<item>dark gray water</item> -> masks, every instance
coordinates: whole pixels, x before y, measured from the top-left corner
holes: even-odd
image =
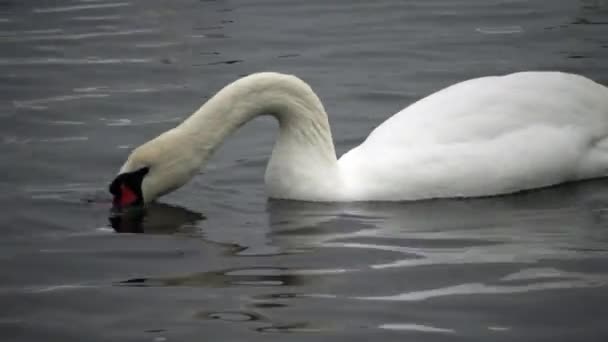
[[[587,182],[511,196],[484,199],[432,201],[414,203],[318,204],[266,200],[262,176],[276,133],[276,124],[268,118],[252,122],[230,139],[214,157],[208,167],[185,188],[167,197],[141,215],[109,220],[109,197],[104,190],[132,148],[178,123],[224,84],[253,71],[272,70],[293,73],[308,81],[326,104],[340,154],[362,141],[372,128],[414,100],[452,83],[471,77],[532,69],[574,71],[608,85],[608,2],[602,0],[574,1],[539,0],[341,1],[219,0],[195,1],[125,0],[40,1],[2,0],[0,6],[0,197],[2,238],[0,242],[0,340],[5,341],[408,341],[607,341],[608,333],[608,181]]]

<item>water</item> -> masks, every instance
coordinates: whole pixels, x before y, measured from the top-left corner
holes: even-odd
[[[110,217],[106,188],[131,148],[175,125],[227,82],[254,71],[273,70],[298,74],[318,92],[329,113],[339,154],[360,143],[373,127],[414,100],[442,87],[470,77],[532,69],[573,71],[608,85],[608,2],[601,0],[573,1],[344,1],[119,1],[18,1],[0,0],[0,197],[2,238],[0,242],[0,338],[4,341],[238,341],[305,340],[342,341],[605,341],[608,337],[608,181],[594,181],[497,198],[406,203],[321,204],[266,200],[262,175],[277,131],[272,119],[259,119],[243,128],[220,149],[206,169],[187,186],[140,213],[118,219]]]

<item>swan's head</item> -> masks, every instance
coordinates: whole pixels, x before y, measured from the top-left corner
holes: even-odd
[[[187,183],[198,171],[202,162],[201,155],[195,153],[189,143],[185,141],[182,135],[170,130],[133,150],[116,177],[110,185],[109,190],[114,197],[113,203],[116,208],[143,205],[153,201],[157,198],[174,190]]]

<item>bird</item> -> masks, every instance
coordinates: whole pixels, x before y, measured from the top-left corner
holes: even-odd
[[[261,115],[271,115],[279,121],[279,131],[265,173],[266,194],[269,198],[318,202],[407,201],[442,198],[461,198],[503,195],[575,181],[602,177],[608,175],[608,88],[584,76],[556,71],[525,71],[504,75],[479,77],[454,84],[416,101],[377,126],[362,143],[337,158],[327,114],[321,101],[308,84],[296,76],[274,72],[261,72],[242,77],[224,87],[180,124],[133,150],[109,186],[115,207],[144,205],[186,184],[205,164],[222,142],[247,122]]]

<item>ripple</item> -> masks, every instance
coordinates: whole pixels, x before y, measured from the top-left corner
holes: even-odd
[[[78,16],[70,18],[70,20],[79,21],[107,21],[118,20],[122,19],[122,16],[118,15],[108,15],[104,16]]]
[[[0,288],[0,293],[3,294],[13,293],[20,294],[26,293],[31,294],[40,294],[54,292],[70,291],[84,289],[99,288],[99,285],[89,284],[60,284],[58,285],[44,285],[32,286],[10,287],[4,287]]]
[[[393,330],[406,331],[425,332],[434,333],[455,333],[456,331],[452,329],[439,328],[431,326],[418,324],[406,323],[389,323],[387,324],[383,324],[378,327],[381,329]]]
[[[300,55],[301,54],[291,53],[293,54],[288,54],[278,55],[277,58],[288,58],[299,57]]]
[[[507,327],[497,326],[490,326],[486,328],[491,331],[501,332],[503,331],[507,331],[511,330],[511,329]]]
[[[117,3],[113,3],[93,4],[79,5],[59,7],[35,8],[31,11],[34,13],[50,13],[69,12],[86,10],[108,8],[115,8],[120,7],[131,6],[131,2],[121,2]]]
[[[40,139],[33,139],[29,140],[32,142],[48,142],[52,143],[63,142],[87,141],[89,138],[85,136],[67,136],[63,137],[46,138]]]
[[[162,48],[169,47],[177,45],[181,44],[180,43],[172,41],[167,41],[165,42],[159,42],[139,43],[135,44],[136,49],[137,48],[146,48],[144,49],[151,48]]]
[[[29,186],[22,189],[22,191],[32,199],[59,199],[71,202],[83,202],[83,198],[97,198],[101,196],[101,191],[105,195],[105,189],[99,187],[97,183],[97,185],[81,183],[68,183],[64,184],[47,186]]]
[[[379,296],[355,297],[355,299],[366,300],[393,301],[422,301],[433,298],[458,295],[508,294],[525,293],[530,292],[562,289],[585,288],[596,288],[608,285],[608,277],[603,275],[584,275],[582,279],[564,280],[531,284],[509,286],[503,285],[488,285],[481,283],[470,283],[434,289],[408,292],[390,296]]]
[[[109,119],[105,118],[101,118],[98,120],[104,121],[107,126],[139,126],[161,124],[166,123],[170,123],[181,122],[184,118],[180,116],[175,117],[166,117],[134,122],[134,121],[128,118]]]
[[[149,63],[156,60],[149,58],[110,58],[88,57],[86,58],[0,58],[0,66],[49,65],[91,65],[106,64]]]
[[[524,269],[501,278],[502,281],[512,281],[533,280],[537,279],[560,278],[574,278],[583,277],[586,275],[582,273],[569,272],[565,272],[554,268],[527,268],[529,269]]]
[[[319,327],[315,327],[308,323],[295,323],[293,324],[274,325],[267,327],[256,328],[255,331],[264,333],[286,334],[291,333],[316,333],[324,331],[328,329],[322,329]]]
[[[54,28],[50,29],[29,30],[25,30],[17,31],[19,30],[4,31],[0,31],[0,37],[13,37],[25,35],[50,34],[55,34],[64,32],[64,30],[62,29],[57,28]]]
[[[56,52],[63,51],[64,49],[64,47],[52,45],[38,45],[33,47],[38,51],[51,52]]]
[[[517,26],[509,26],[487,27],[482,27],[476,28],[476,31],[483,34],[493,35],[502,34],[510,34],[523,33],[524,31],[523,27],[519,26],[515,25]]]
[[[82,121],[57,120],[47,120],[31,119],[27,119],[27,122],[35,124],[47,125],[58,126],[74,126],[85,125],[86,123]]]
[[[132,30],[114,31],[103,31],[91,32],[68,34],[43,35],[17,36],[1,37],[0,41],[9,42],[43,41],[50,40],[80,40],[92,38],[106,37],[130,35],[150,33],[158,32],[158,29],[130,29]]]
[[[261,321],[266,320],[266,318],[261,315],[252,312],[236,311],[225,311],[221,312],[202,312],[195,314],[195,317],[201,319],[221,320],[225,321],[236,322]]]
[[[164,329],[146,329],[148,330],[144,330],[144,332],[149,333],[158,333],[165,332],[168,330]]]
[[[267,302],[264,302],[260,303],[256,303],[252,304],[253,307],[258,308],[267,309],[278,308],[282,308],[287,306],[288,305],[281,303]]]
[[[183,276],[133,278],[118,282],[114,285],[121,286],[154,287],[172,287],[176,286],[197,287],[201,286],[205,287],[209,286],[216,287],[241,286],[272,287],[293,286],[302,284],[308,277],[328,274],[335,274],[334,270],[295,270],[273,267],[254,267],[250,268],[233,269],[196,273]]]
[[[57,143],[74,142],[87,141],[89,138],[86,136],[69,136],[46,138],[25,138],[13,136],[2,136],[2,143],[10,145],[11,144],[21,145],[37,143]]]
[[[326,329],[322,329],[319,327],[315,327],[308,323],[291,323],[293,324],[275,325],[264,327],[256,328],[255,331],[265,333],[315,333],[324,331]]]
[[[180,89],[184,88],[184,85],[178,84],[160,84],[152,87],[138,84],[133,85],[119,87],[113,86],[94,85],[83,87],[74,88],[73,91],[77,93],[94,93],[101,92],[105,94],[121,93],[148,93],[166,91],[171,90]]]
[[[105,98],[111,95],[99,93],[97,94],[88,94],[68,95],[64,95],[37,99],[17,101],[13,101],[13,106],[16,108],[30,109],[37,110],[43,110],[49,107],[45,106],[51,103],[71,101],[78,100],[94,98]]]
[[[570,24],[577,25],[608,25],[608,22],[596,21],[592,21],[588,19],[584,18],[577,18]]]
[[[447,247],[435,247],[431,248],[387,245],[368,243],[340,242],[322,243],[323,247],[367,249],[386,251],[405,254],[406,258],[386,263],[371,265],[371,269],[382,269],[412,267],[435,265],[511,263],[534,263],[542,259],[563,260],[577,260],[608,255],[608,252],[603,249],[584,250],[574,249],[569,246],[556,243],[552,245],[545,243],[514,243],[492,244],[485,246]]]
[[[238,286],[259,286],[263,287],[272,286],[284,286],[292,282],[289,278],[285,277],[254,276],[242,277],[228,276],[219,272],[209,272],[205,273],[200,273],[186,276],[176,277],[150,278],[134,278],[116,283],[116,285],[121,286],[150,287],[178,287],[182,286],[187,287],[206,287],[210,286],[215,287]]]
[[[271,274],[276,275],[281,274],[304,275],[315,275],[338,274],[345,273],[351,271],[346,269],[301,269],[291,270],[275,268],[253,268],[249,269],[241,269],[232,271],[227,273],[231,275],[250,275]]]
[[[280,299],[290,299],[302,297],[304,297],[307,295],[303,295],[295,293],[271,293],[269,294],[259,295],[254,298],[262,300],[268,300],[273,299],[271,300]]]
[[[29,290],[33,293],[44,293],[62,291],[72,290],[79,289],[96,287],[96,286],[81,284],[65,284],[61,285],[45,286]]]
[[[207,63],[207,65],[215,65],[228,64],[226,65],[241,63],[245,61],[239,59],[235,59],[233,60],[229,60],[213,62]],[[195,66],[197,66],[196,64]]]
[[[110,120],[102,118],[99,120],[106,121],[106,126],[129,126],[133,123],[132,122],[131,120],[127,118],[113,119]]]

